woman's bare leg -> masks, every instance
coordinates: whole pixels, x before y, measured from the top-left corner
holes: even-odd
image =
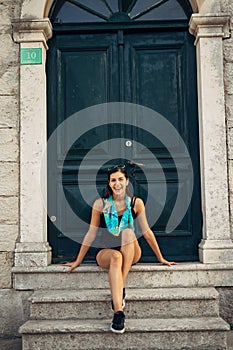
[[[122,232],[122,241],[121,252],[123,256],[122,274],[123,282],[123,286],[125,286],[125,283],[129,272],[132,265],[134,264],[140,259],[141,255],[141,249],[139,245],[136,237],[132,229],[127,229]]]
[[[103,268],[108,269],[108,274],[109,278],[110,288],[112,298],[114,307],[114,312],[121,311],[122,311],[122,295],[123,285],[122,268],[122,264],[123,260],[121,252],[113,249],[102,249],[98,254],[96,258],[97,260],[98,265]]]

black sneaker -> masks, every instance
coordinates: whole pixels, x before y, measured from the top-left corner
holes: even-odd
[[[111,328],[110,328],[112,332],[116,333],[120,333],[121,334],[125,332],[124,322],[125,320],[125,316],[123,311],[119,311],[115,313],[114,314],[114,315],[112,323]]]
[[[125,301],[126,293],[125,292],[125,288],[123,288],[123,296],[122,305],[122,309],[124,309],[126,304]],[[111,300],[111,305],[113,312],[114,310],[114,306],[112,298]]]

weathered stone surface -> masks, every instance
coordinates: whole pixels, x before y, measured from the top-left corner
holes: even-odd
[[[0,337],[0,349],[5,350],[22,350],[22,339],[20,338],[3,339],[2,339]]]
[[[0,250],[3,252],[7,252],[14,251],[17,238],[18,238],[19,230],[18,225],[0,225]]]
[[[12,13],[12,1],[10,0],[5,0],[0,2],[0,8],[1,20],[1,24],[9,24],[11,23]]]
[[[224,61],[227,62],[233,62],[233,51],[232,53],[233,47],[233,42],[232,38],[225,40],[224,43]]]
[[[19,6],[18,2],[12,1],[13,18],[15,19],[20,18],[21,12],[21,6]]]
[[[4,162],[10,161],[14,162],[18,160],[18,155],[19,151],[18,146],[18,133],[16,129],[12,129],[4,128],[5,129],[0,129],[0,161],[6,161]]]
[[[132,267],[127,282],[127,288],[156,288],[171,287],[224,286],[233,286],[233,268],[232,264],[220,264],[180,263],[171,268],[157,264],[138,264]],[[13,267],[15,288],[20,290],[39,289],[76,289],[77,285],[80,289],[105,288],[109,288],[108,275],[106,271],[98,267],[91,265],[84,265],[79,267],[69,274],[67,267],[56,265],[44,267]]]
[[[17,94],[18,89],[19,85],[19,68],[16,66],[9,66],[11,67],[6,67],[6,69],[0,77],[0,95],[12,95]]]
[[[227,125],[229,127],[233,127],[233,95],[230,95],[226,94],[225,97],[226,109]]]
[[[221,11],[224,13],[231,15],[233,15],[233,10],[232,1],[230,0],[222,0],[220,1],[221,7]]]
[[[16,96],[0,96],[0,113],[1,117],[0,122],[0,128],[8,128],[6,127],[12,128],[16,128],[18,127],[19,113],[19,106],[18,97]]]
[[[0,50],[1,54],[0,69],[0,77],[4,72],[7,66],[14,65],[15,63],[19,63],[19,46],[13,42],[12,38],[11,33],[3,33],[5,34],[0,34]]]
[[[233,66],[232,62],[228,63],[229,62],[225,62],[224,68],[224,72],[225,88],[226,93],[229,93],[227,94],[232,95],[233,93]]]
[[[228,161],[229,165],[229,172],[228,170],[229,176],[229,199],[230,203],[231,223],[231,233],[232,231],[231,237],[233,241],[233,160],[230,160]]]
[[[225,14],[233,14],[233,10],[231,2],[231,0],[220,0],[219,3],[220,1],[220,5],[221,11]]]
[[[220,314],[223,319],[229,323],[233,323],[233,287],[230,287],[226,288],[219,288],[217,289],[219,293],[220,299],[219,298],[220,304]]]
[[[233,330],[227,333],[227,350],[232,350],[233,348]]]
[[[11,269],[13,265],[13,254],[9,252],[0,252],[0,288],[11,288],[12,286]],[[1,316],[1,312],[0,314]]]
[[[231,158],[229,161],[229,180],[230,178],[229,185],[230,193],[230,197],[233,201],[233,161]]]
[[[1,162],[0,165],[0,196],[3,195],[11,196],[14,195],[18,195],[19,189],[19,166],[17,163],[7,162]]]
[[[29,350],[48,349],[52,350],[63,349],[70,349],[75,348],[88,350],[101,349],[121,349],[134,350],[138,349],[157,350],[178,350],[182,349],[191,350],[226,350],[226,335],[227,325],[221,320],[217,318],[201,318],[171,319],[149,319],[145,320],[139,319],[127,319],[126,332],[122,335],[116,335],[109,331],[111,320],[100,320],[94,323],[89,320],[72,320],[64,322],[63,320],[55,321],[29,321],[20,329],[25,333],[29,332],[23,336],[23,350]]]
[[[31,293],[29,292],[19,292],[12,289],[0,289],[0,301],[1,299],[0,308],[0,337],[4,335],[4,337],[15,337],[19,336],[18,331],[19,327],[26,321],[29,319],[29,311],[30,313],[28,299]],[[1,347],[1,341],[0,343],[0,350],[6,349]]]
[[[128,318],[137,318],[142,319],[147,318],[200,317],[215,317],[219,316],[218,307],[218,292],[213,288],[167,288],[145,289],[130,289],[126,290],[126,309]],[[110,307],[110,300],[111,298],[109,289],[96,289],[92,290],[76,290],[38,291],[33,294],[31,298],[31,318],[52,320],[57,319],[106,319],[112,317],[112,311]]]
[[[15,266],[28,266],[26,267],[33,266],[47,266],[51,264],[51,248],[48,243],[49,242],[45,242],[23,243],[22,242],[16,244],[15,255]],[[37,233],[34,229],[33,233],[37,236]]]
[[[231,126],[228,130],[228,157],[231,159],[233,159],[233,129]]]
[[[18,197],[14,196],[10,197],[0,197],[0,224],[17,224],[18,222],[18,216],[19,212],[18,211]]]

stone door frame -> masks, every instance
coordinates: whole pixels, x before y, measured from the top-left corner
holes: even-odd
[[[233,263],[233,245],[230,234],[230,226],[227,151],[225,113],[224,79],[223,74],[223,39],[230,37],[229,15],[219,15],[220,10],[213,0],[189,0],[195,12],[200,11],[192,15],[190,22],[190,33],[196,36],[198,92],[200,158],[201,176],[201,187],[203,222],[203,229],[202,240],[199,246],[200,263]],[[52,35],[52,26],[47,16],[53,0],[24,0],[22,4],[21,18],[13,21],[13,38],[20,48],[42,48],[42,65],[20,65],[20,242],[16,243],[15,256],[15,266],[48,266],[51,262],[51,249],[47,240],[47,216],[41,193],[41,178],[46,191],[47,168],[41,166],[46,148],[47,134],[46,71],[45,73],[46,52],[48,48],[46,42]]]

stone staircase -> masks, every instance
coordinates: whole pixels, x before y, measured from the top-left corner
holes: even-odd
[[[23,350],[34,350],[113,349],[189,350],[218,350],[227,349],[226,338],[229,327],[219,316],[219,303],[217,290],[207,282],[205,286],[198,285],[196,268],[186,269],[182,266],[171,268],[160,266],[137,266],[132,268],[126,290],[126,331],[123,335],[110,332],[110,325],[112,316],[106,271],[93,266],[81,267],[71,274],[65,273],[67,268],[55,267],[50,269],[36,268],[38,269],[28,268],[26,272],[19,268],[15,268],[15,282],[19,289],[28,289],[30,284],[34,291],[30,298],[30,319],[20,329],[23,340]],[[185,275],[189,269],[189,278]],[[200,273],[198,279],[202,280]]]

